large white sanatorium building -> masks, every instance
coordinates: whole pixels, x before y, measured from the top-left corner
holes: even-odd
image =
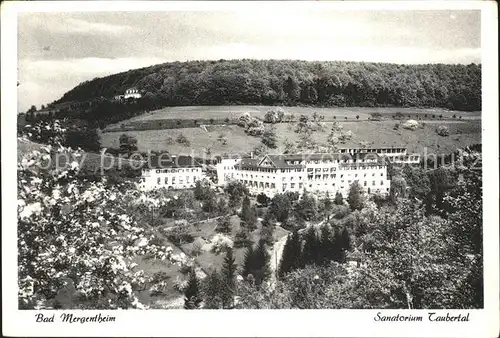
[[[167,189],[181,189],[194,188],[196,181],[202,180],[206,177],[203,169],[203,165],[194,158],[190,156],[173,156],[167,156],[151,157],[148,162],[148,165],[142,168],[142,175],[140,183],[140,189],[149,190],[165,187]]]
[[[263,193],[270,197],[288,191],[300,193],[304,190],[321,194],[328,192],[332,197],[338,192],[346,196],[352,183],[357,181],[366,193],[374,193],[387,194],[390,189],[390,179],[387,175],[387,162],[398,163],[419,163],[420,159],[419,154],[408,155],[406,148],[355,148],[351,149],[341,149],[336,153],[266,155],[260,158],[220,158],[216,165],[218,185],[223,186],[231,181],[238,181],[243,183],[253,195]],[[180,189],[193,188],[196,182],[207,177],[204,172],[203,165],[191,156],[168,156],[164,159],[156,157],[142,171],[140,187],[146,190],[164,187],[168,189]]]
[[[355,149],[340,149],[338,153],[300,154],[267,155],[259,159],[249,158],[240,159],[222,158],[217,165],[218,184],[223,185],[230,181],[235,180],[244,184],[253,195],[263,193],[271,197],[278,193],[289,191],[300,193],[304,190],[321,194],[328,192],[331,196],[340,191],[345,197],[352,183],[357,180],[366,193],[374,193],[387,194],[390,189],[390,180],[387,176],[387,166],[386,159],[393,163],[416,163],[420,161],[419,155],[407,155],[406,148],[381,148],[363,149],[357,148]]]

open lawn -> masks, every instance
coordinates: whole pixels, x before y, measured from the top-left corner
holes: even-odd
[[[423,154],[426,147],[428,153],[432,152],[440,154],[453,152],[458,148],[477,143],[481,143],[481,120],[461,120],[425,121],[424,127],[413,131],[401,128],[397,130],[393,129],[397,121],[392,120],[348,122],[338,121],[344,130],[351,130],[354,134],[353,138],[341,147],[359,147],[361,141],[369,142],[373,146],[403,146],[408,148],[409,152],[418,152]],[[234,125],[227,126],[212,126],[206,131],[201,128],[189,128],[162,130],[128,131],[125,133],[137,137],[139,150],[145,151],[149,150],[164,151],[177,154],[191,154],[199,156],[204,156],[206,148],[210,148],[212,155],[229,154],[239,154],[252,151],[260,142],[260,138],[247,135],[242,128]],[[272,150],[273,154],[283,152],[285,139],[296,140],[298,135],[293,130],[293,124],[289,123],[276,124],[278,143],[278,149]],[[122,132],[107,132],[101,134],[101,147],[114,148],[119,148],[119,138]],[[332,123],[326,122],[324,131],[319,131],[313,134],[314,139],[319,142],[326,142]],[[436,134],[436,128],[440,125],[446,125],[450,131],[450,136],[442,137]],[[176,143],[175,140],[179,134],[183,134],[191,142],[190,146],[186,146]],[[225,146],[217,139],[221,133],[227,137],[228,141]]]
[[[235,125],[242,114],[248,113],[252,116],[263,120],[266,112],[277,107],[271,106],[187,106],[183,107],[169,107],[146,113],[105,127],[103,132],[174,129],[189,128],[197,127],[201,125],[217,125],[224,124]],[[311,118],[316,113],[323,118],[325,122],[341,121],[366,121],[375,113],[381,114],[382,119],[391,120],[395,115],[401,118],[426,119],[436,119],[443,114],[443,119],[452,120],[477,120],[481,118],[481,112],[467,112],[447,110],[439,108],[407,108],[379,107],[375,108],[361,107],[327,108],[305,107],[282,107],[288,114],[288,122],[297,122],[301,115],[305,115]]]
[[[201,223],[197,226],[193,226],[193,230],[191,233],[195,239],[195,240],[201,237],[206,243],[202,248],[201,253],[197,256],[192,254],[193,243],[186,243],[181,245],[182,250],[187,254],[195,258],[197,263],[205,272],[209,272],[214,269],[220,270],[224,257],[224,253],[217,254],[210,251],[210,239],[216,234],[215,229],[217,222],[216,220],[209,220],[211,221]],[[236,234],[240,229],[240,220],[238,216],[231,216],[232,231],[227,236],[234,240]],[[235,263],[237,264],[239,269],[242,266],[246,247],[234,248]],[[287,231],[279,227],[276,227],[273,235],[276,242],[288,233]],[[258,222],[257,229],[251,233],[251,240],[255,243],[260,237],[260,222]]]
[[[255,117],[263,119],[265,114],[268,110],[277,108],[277,106],[247,106],[189,106],[167,107],[138,116],[120,123],[129,123],[143,121],[181,119],[207,119],[222,120],[227,118],[232,119],[236,119],[242,114],[247,112]],[[482,112],[468,112],[448,110],[439,108],[405,108],[383,107],[340,107],[328,108],[306,107],[283,107],[284,110],[297,116],[303,114],[311,117],[315,112],[320,115],[324,115],[326,120],[332,120],[334,115],[338,119],[343,119],[346,117],[353,119],[358,115],[363,119],[367,119],[373,113],[379,113],[383,115],[393,115],[399,112],[404,115],[421,116],[434,114],[438,116],[442,113],[444,117],[461,116],[464,118],[480,118]]]

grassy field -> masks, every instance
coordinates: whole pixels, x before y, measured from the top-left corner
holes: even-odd
[[[413,131],[401,128],[394,130],[395,121],[389,120],[382,121],[368,121],[350,122],[338,121],[344,130],[351,130],[354,134],[353,140],[347,142],[343,147],[353,147],[360,146],[361,141],[369,142],[373,146],[402,146],[407,147],[409,151],[423,153],[426,147],[428,152],[443,153],[452,152],[461,147],[476,143],[481,143],[481,120],[456,121],[458,120],[426,121],[424,128]],[[212,155],[227,153],[232,154],[238,154],[252,151],[260,142],[260,138],[246,135],[243,129],[234,125],[228,126],[211,126],[206,132],[200,128],[189,128],[161,130],[129,131],[125,132],[138,138],[138,146],[140,150],[166,150],[171,153],[203,156],[205,149],[210,148]],[[294,140],[298,137],[293,130],[293,124],[284,123],[276,125],[278,140],[278,148],[272,151],[278,153],[283,152],[285,139]],[[109,132],[101,134],[101,146],[117,148],[119,144],[119,138],[122,132]],[[324,130],[314,133],[313,138],[319,142],[325,142],[332,124],[327,122]],[[436,134],[436,128],[440,125],[447,125],[450,131],[450,136],[442,137]],[[182,133],[191,143],[189,147],[170,141]],[[217,139],[221,133],[227,137],[228,142],[225,146]]]
[[[188,255],[190,255],[196,259],[197,265],[201,267],[204,271],[209,272],[214,269],[220,270],[225,255],[223,253],[217,254],[210,251],[210,239],[217,233],[214,231],[217,224],[217,220],[211,220],[207,222],[200,223],[199,226],[195,227],[191,233],[195,239],[202,238],[206,243],[203,247],[200,254],[195,257],[192,253],[193,243],[186,243],[181,245],[182,250]],[[240,229],[240,220],[238,216],[231,216],[232,232],[227,236],[234,240],[236,234]],[[241,248],[234,248],[235,262],[240,268],[243,263],[246,247]],[[280,227],[276,227],[273,236],[276,241],[285,236],[288,232]],[[260,237],[260,221],[256,229],[251,234],[251,240],[255,243]]]
[[[256,117],[263,118],[267,111],[277,107],[269,106],[184,106],[182,107],[168,107],[139,116],[130,119],[124,122],[144,121],[153,120],[186,119],[223,119],[227,118],[232,119],[236,119],[242,114],[247,112]],[[425,109],[415,108],[404,108],[356,107],[328,108],[306,107],[283,107],[286,112],[289,112],[297,116],[301,114],[311,116],[316,112],[320,115],[324,115],[326,120],[332,120],[335,115],[337,119],[354,118],[359,115],[361,119],[366,119],[373,113],[379,113],[383,115],[392,115],[399,112],[405,115],[438,115],[443,114],[444,117],[461,116],[464,118],[475,118],[480,117],[481,112],[468,112],[447,110],[438,108]]]

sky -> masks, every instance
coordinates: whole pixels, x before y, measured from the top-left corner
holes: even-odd
[[[283,7],[279,12],[256,10],[235,11],[157,12],[114,12],[18,13],[18,111],[25,111],[32,105],[40,106],[58,99],[66,92],[83,81],[127,70],[165,62],[210,59],[234,59],[243,58],[266,59],[336,60],[416,64],[427,63],[481,63],[480,11],[469,10],[399,11],[341,11],[333,9],[287,10]]]

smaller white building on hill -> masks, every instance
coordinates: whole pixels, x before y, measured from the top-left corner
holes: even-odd
[[[180,155],[178,156],[164,154],[156,157],[150,157],[148,163],[142,170],[142,175],[140,183],[140,188],[144,190],[149,190],[161,188],[172,189],[185,189],[194,188],[197,181],[207,178],[203,170],[203,165],[193,157]]]
[[[133,98],[141,98],[142,96],[142,95],[137,88],[130,88],[126,90],[124,95],[124,99]]]

